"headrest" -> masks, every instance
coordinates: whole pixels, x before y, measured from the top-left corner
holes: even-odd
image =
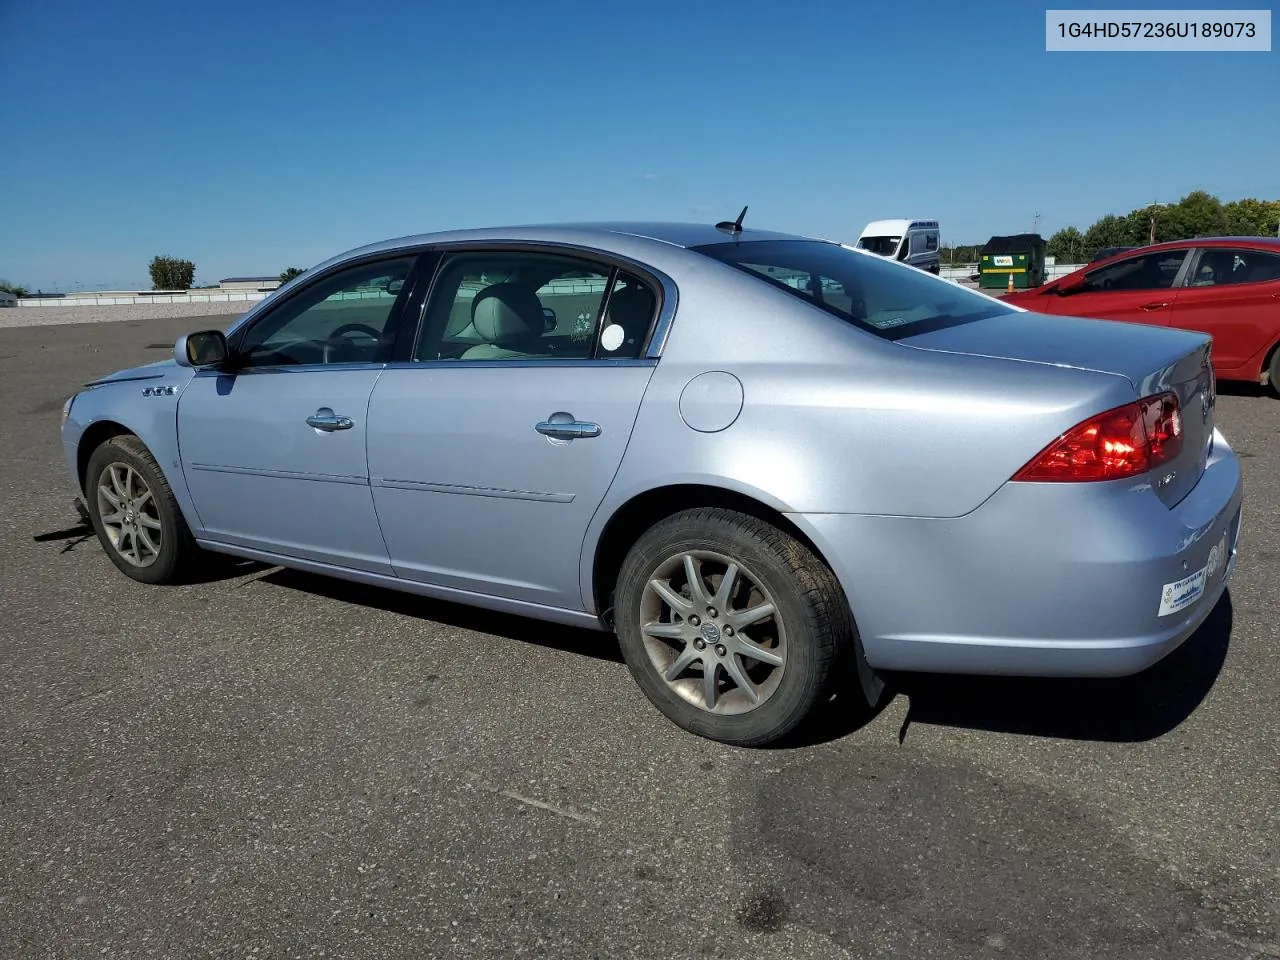
[[[472,321],[479,335],[488,342],[495,343],[540,335],[544,324],[544,317],[541,304],[533,290],[516,283],[501,283],[485,288],[476,295],[472,307]]]
[[[643,336],[652,318],[655,302],[653,294],[643,285],[629,285],[611,295],[608,308],[609,322],[623,326],[629,338]]]

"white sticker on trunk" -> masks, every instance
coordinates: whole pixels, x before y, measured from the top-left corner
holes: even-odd
[[[1162,617],[1178,612],[1195,603],[1204,593],[1207,576],[1207,566],[1181,580],[1163,586],[1158,616]]]

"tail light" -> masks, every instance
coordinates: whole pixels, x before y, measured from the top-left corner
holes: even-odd
[[[1027,482],[1079,482],[1115,480],[1140,475],[1177,457],[1181,450],[1183,435],[1179,401],[1176,394],[1167,392],[1107,411],[1080,424],[1058,438],[1014,475],[1013,480]]]

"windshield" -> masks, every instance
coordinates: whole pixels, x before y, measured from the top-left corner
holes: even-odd
[[[880,256],[889,257],[893,256],[901,239],[901,236],[864,236],[858,242],[858,246]]]
[[[691,249],[734,267],[888,340],[1015,312],[1014,308],[920,270],[823,241],[785,240],[716,243]]]

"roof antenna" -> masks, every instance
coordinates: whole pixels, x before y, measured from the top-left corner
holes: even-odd
[[[742,232],[742,223],[748,208],[745,205],[735,221],[722,221],[716,224],[716,229],[735,234]]]

